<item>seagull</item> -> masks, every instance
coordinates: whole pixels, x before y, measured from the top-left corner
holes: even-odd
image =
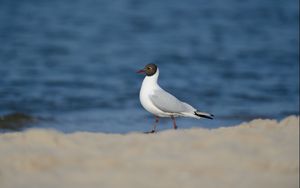
[[[158,123],[160,117],[170,117],[173,121],[173,129],[177,129],[175,117],[189,117],[199,119],[204,118],[213,119],[214,115],[207,113],[199,111],[190,105],[186,103],[181,101],[174,96],[163,89],[157,83],[159,75],[159,69],[156,65],[151,63],[146,65],[143,69],[136,72],[138,73],[146,75],[142,83],[139,96],[142,106],[149,112],[155,116],[155,123],[152,130],[146,133],[156,133],[156,126]]]

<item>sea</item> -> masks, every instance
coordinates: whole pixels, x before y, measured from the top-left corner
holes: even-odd
[[[258,118],[281,119],[290,115],[299,115],[299,0],[293,0],[166,0],[11,0],[0,0],[0,132],[22,131],[34,128],[52,129],[68,133],[80,131],[92,132],[115,133],[142,132],[151,130],[154,122],[154,116],[144,110],[139,101],[139,92],[144,76],[135,73],[149,63],[156,63],[160,70],[159,85],[181,100],[190,104],[199,110],[214,114],[215,120],[203,119],[177,118],[178,129],[202,128],[211,129],[232,126]],[[158,130],[172,129],[172,122],[170,118],[163,118],[158,126]]]

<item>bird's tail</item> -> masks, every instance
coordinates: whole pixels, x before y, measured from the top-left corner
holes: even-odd
[[[187,108],[186,112],[181,113],[182,115],[186,117],[190,117],[199,119],[204,118],[211,119],[215,118],[213,117],[215,116],[209,113],[201,112],[195,109],[195,108],[188,104],[183,102],[183,105],[184,103],[186,110]]]
[[[201,118],[213,119],[214,117],[214,115],[212,114],[207,113],[203,112],[195,111],[194,114],[195,115]]]

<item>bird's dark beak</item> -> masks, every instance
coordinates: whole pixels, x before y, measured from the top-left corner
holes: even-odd
[[[136,72],[139,74],[144,74],[146,72],[144,71],[146,70],[142,69]]]

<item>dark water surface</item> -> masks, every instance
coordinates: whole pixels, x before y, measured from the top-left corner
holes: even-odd
[[[177,121],[180,128],[201,127],[212,128],[231,125],[259,117],[279,119],[291,114],[299,114],[299,31],[298,24],[299,9],[297,0],[224,0],[169,0],[159,1],[115,0],[111,1],[97,0],[0,0],[0,115],[20,113],[44,119],[31,124],[35,127],[48,127],[68,132],[79,131],[123,132],[149,130],[153,121],[152,116],[141,107],[138,96],[139,90],[143,77],[134,72],[150,62],[156,62],[160,68],[160,84],[167,90],[201,110],[213,113],[216,117],[214,121],[182,118]],[[160,124],[159,129],[172,128],[171,120],[166,119]]]

